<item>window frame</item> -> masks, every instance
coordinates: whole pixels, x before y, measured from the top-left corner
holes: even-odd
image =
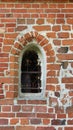
[[[21,97],[27,99],[40,99],[44,98],[45,94],[46,82],[46,55],[42,47],[38,44],[36,43],[38,42],[33,41],[35,42],[29,43],[27,44],[22,51],[20,55],[19,62],[19,97]],[[37,53],[39,58],[41,62],[41,73],[42,71],[41,78],[41,87],[42,89],[40,93],[22,93],[21,90],[21,70],[22,58],[26,50],[33,50]]]

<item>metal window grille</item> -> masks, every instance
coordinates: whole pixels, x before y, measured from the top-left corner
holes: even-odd
[[[27,50],[27,52],[26,50],[24,54],[23,54],[21,66],[21,92],[24,93],[40,93],[41,91],[41,62],[39,58],[37,53],[33,50]]]

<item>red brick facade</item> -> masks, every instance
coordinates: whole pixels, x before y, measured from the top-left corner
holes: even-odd
[[[72,0],[41,0],[43,1],[37,0],[11,0],[1,0],[0,3],[0,130],[56,130],[73,130],[73,5]],[[27,44],[32,42],[33,40],[37,42],[37,44],[42,47],[46,55],[46,81],[45,94],[44,98],[37,100],[37,98],[32,100],[26,100],[26,99],[19,96],[19,66],[20,62],[19,60],[21,52],[22,52]]]

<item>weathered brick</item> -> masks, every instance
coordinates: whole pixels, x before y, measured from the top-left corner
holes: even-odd
[[[20,120],[20,124],[23,125],[28,125],[29,123],[29,119],[24,117],[25,118],[21,118]]]
[[[62,78],[62,82],[65,83],[73,83],[73,78],[71,77],[67,78]]]
[[[73,125],[73,120],[68,120],[67,123],[69,125]]]
[[[68,67],[68,62],[62,62],[62,66],[64,70],[65,69]]]
[[[14,127],[12,126],[4,126],[6,127],[2,126],[1,125],[0,130],[14,130]]]
[[[18,126],[17,125],[16,130],[35,130],[35,127],[33,126]]]
[[[8,125],[8,119],[0,119],[0,125]]]
[[[46,125],[50,124],[50,119],[46,119],[48,118],[44,119],[43,120],[43,124]]]
[[[49,32],[48,34],[47,32],[47,37],[50,38],[56,38],[56,33],[54,32]]]
[[[2,106],[2,112],[10,112],[11,110],[11,106]]]
[[[69,33],[67,32],[60,32],[62,33],[58,33],[58,38],[69,38]]]
[[[72,130],[73,128],[73,127],[65,127],[64,130]]]
[[[47,127],[39,126],[41,127],[37,127],[36,130],[46,130],[44,129],[49,130],[55,130],[55,128],[53,127]]]
[[[30,120],[30,123],[36,125],[41,124],[41,119],[36,119],[34,118]]]
[[[33,28],[37,31],[50,31],[51,29],[52,28],[48,25],[43,26],[45,25],[41,26],[33,26]]]
[[[51,124],[54,125],[65,125],[65,120],[53,119],[55,120],[52,120]]]
[[[36,22],[36,24],[40,24],[38,25],[44,24],[44,19],[38,19]]]
[[[62,47],[58,49],[58,52],[61,53],[67,53],[68,51],[68,47]]]
[[[35,106],[34,109],[35,112],[41,112],[39,113],[43,112],[47,112],[47,107],[45,106]]]

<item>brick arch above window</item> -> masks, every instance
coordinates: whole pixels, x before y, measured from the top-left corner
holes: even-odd
[[[44,51],[46,55],[46,73],[47,71],[46,77],[47,81],[46,79],[46,86],[49,81],[51,82],[52,82],[53,78],[52,80],[51,77],[48,79],[48,72],[50,69],[51,68],[47,66],[49,65],[50,67],[50,63],[54,63],[55,59],[55,53],[52,47],[51,43],[49,43],[49,41],[42,35],[37,32],[30,32],[28,33],[27,33],[22,36],[18,37],[14,43],[14,45],[13,45],[11,50],[10,53],[9,57],[10,59],[9,63],[10,65],[9,72],[10,70],[10,76],[14,77],[14,82],[13,80],[14,85],[18,86],[18,85],[19,78],[18,74],[19,76],[18,72],[19,68],[19,57],[22,50],[23,52],[23,50],[27,44],[28,44],[34,41],[35,40],[40,47],[43,48]],[[14,96],[15,98],[17,94],[18,95],[18,87],[17,88],[17,89],[14,89]],[[51,81],[49,80],[51,79]]]
[[[50,56],[54,56],[55,54],[55,53],[52,47],[51,43],[49,43],[49,40],[48,40],[42,35],[36,32],[31,32],[24,34],[24,35],[17,38],[11,50],[10,54],[17,55],[19,55],[21,50],[25,47],[23,46],[27,46],[25,45],[27,44],[33,40],[34,38],[40,46],[43,47],[44,51],[45,51],[47,56],[49,55]]]

